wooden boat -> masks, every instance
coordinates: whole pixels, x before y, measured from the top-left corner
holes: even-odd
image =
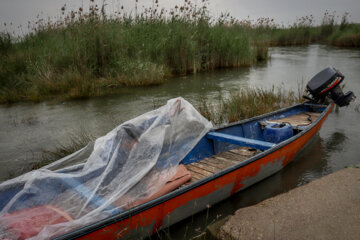
[[[198,135],[199,140],[194,147],[185,152],[176,174],[157,192],[146,199],[137,199],[125,207],[117,205],[117,201],[124,202],[123,195],[110,204],[111,215],[99,221],[88,225],[68,232],[55,239],[137,239],[147,237],[158,231],[184,219],[262,180],[279,171],[295,158],[301,150],[305,148],[309,141],[319,130],[334,106],[333,102],[326,104],[328,96],[339,106],[345,106],[356,97],[350,92],[344,95],[339,86],[344,76],[334,68],[327,68],[315,76],[307,85],[307,89],[311,96],[310,101],[263,115],[206,131],[206,136]],[[51,224],[72,223],[71,215],[57,206],[47,205],[46,199],[40,198],[35,199],[40,202],[30,207],[22,207],[15,210],[10,210],[0,217],[0,230],[6,229],[0,233],[11,234],[11,238],[25,239],[37,235],[48,223],[48,219],[53,219]],[[85,198],[92,194],[88,188],[73,178],[63,178],[62,184],[52,181],[51,188],[66,187]],[[0,210],[19,191],[14,184],[8,184],[0,194]],[[28,196],[32,197],[33,189],[15,200],[22,205]],[[94,205],[102,205],[104,200],[95,195],[91,198]],[[39,181],[40,184],[49,184],[51,181]],[[32,198],[29,204],[33,204]],[[176,110],[182,111],[180,107]]]
[[[190,173],[192,177],[190,182],[181,186],[173,191],[123,212],[98,222],[56,238],[59,239],[117,239],[121,238],[130,239],[136,239],[146,237],[151,235],[160,229],[165,228],[198,212],[262,180],[279,171],[289,163],[306,145],[313,136],[318,132],[334,105],[324,105],[304,103],[260,116],[214,129],[201,139],[195,147],[182,162]],[[274,122],[282,122],[291,123],[293,136],[277,144],[264,141],[263,130],[266,125]]]

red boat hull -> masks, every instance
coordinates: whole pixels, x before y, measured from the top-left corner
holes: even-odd
[[[96,230],[88,229],[80,239],[116,239],[123,238],[136,239],[150,236],[160,229],[169,226],[194,214],[226,198],[279,171],[291,161],[305,146],[309,141],[320,129],[323,123],[334,106],[332,104],[326,111],[325,115],[310,129],[301,136],[279,148],[251,162],[237,168],[232,169],[225,174],[220,174],[209,181],[203,181],[192,188],[165,201],[155,201],[152,206],[124,219],[118,220],[114,219],[113,223],[103,224],[107,226],[100,227]]]

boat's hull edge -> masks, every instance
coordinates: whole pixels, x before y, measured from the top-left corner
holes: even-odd
[[[329,106],[324,114],[314,126],[299,137],[276,150],[258,159],[238,168],[232,166],[232,170],[223,175],[214,178],[196,187],[177,195],[158,204],[154,204],[150,207],[132,216],[114,223],[101,227],[97,226],[97,231],[93,229],[76,234],[67,234],[58,239],[80,238],[81,239],[97,239],[101,238],[112,239],[136,239],[148,237],[160,230],[178,222],[221,201],[242,190],[274,174],[279,171],[295,158],[295,157],[307,144],[314,135],[317,134],[332,108]]]

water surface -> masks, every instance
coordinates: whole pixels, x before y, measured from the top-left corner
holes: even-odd
[[[123,89],[118,95],[78,101],[52,102],[45,102],[37,104],[25,103],[8,106],[0,105],[0,181],[13,177],[27,170],[40,157],[43,150],[55,149],[60,143],[65,145],[69,143],[71,134],[75,135],[85,131],[95,136],[101,136],[105,134],[118,124],[132,118],[166,102],[170,98],[181,96],[196,105],[202,96],[215,97],[221,92],[225,94],[231,91],[247,86],[254,86],[268,88],[280,86],[297,91],[298,86],[305,85],[309,79],[319,71],[328,66],[334,66],[344,74],[346,84],[345,89],[353,91],[360,98],[360,50],[341,49],[319,45],[313,45],[306,47],[279,47],[271,49],[271,60],[264,64],[248,68],[230,69],[185,76],[168,80],[164,85],[148,88]],[[331,113],[319,133],[312,142],[297,160],[287,166],[284,170],[252,187],[212,207],[208,210],[178,224],[170,229],[171,237],[181,239],[186,231],[189,235],[196,235],[198,227],[203,228],[206,224],[233,212],[240,207],[247,206],[267,198],[301,185],[350,165],[360,164],[358,149],[360,145],[360,126],[359,122],[360,112],[353,109],[360,103],[356,103],[349,107],[340,109]]]

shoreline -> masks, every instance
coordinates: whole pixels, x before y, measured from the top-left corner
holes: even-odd
[[[0,104],[28,101],[37,102],[52,98],[77,99],[108,95],[124,87],[146,87],[163,84],[170,76],[180,76],[186,74],[225,68],[249,67],[268,60],[269,56],[268,51],[270,46],[295,46],[319,43],[341,47],[360,48],[360,24],[350,23],[345,13],[340,23],[336,16],[326,12],[322,23],[315,27],[313,15],[302,17],[288,27],[276,25],[273,18],[260,18],[255,21],[236,19],[228,15],[223,15],[217,18],[212,17],[206,9],[206,0],[201,7],[186,0],[183,6],[176,6],[167,13],[157,7],[144,10],[135,16],[121,11],[114,15],[108,15],[99,7],[90,4],[88,12],[81,8],[70,11],[64,7],[62,11],[63,18],[56,21],[43,19],[29,25],[30,33],[15,41],[9,33],[0,32],[0,56],[3,60],[0,64]]]
[[[360,165],[353,167],[349,167],[315,180],[307,184],[291,190],[287,192],[265,200],[255,205],[239,209],[231,216],[219,223],[208,227],[208,232],[213,239],[314,239],[357,239],[360,234],[360,226],[355,223],[360,221],[360,208],[358,204],[360,200]]]

